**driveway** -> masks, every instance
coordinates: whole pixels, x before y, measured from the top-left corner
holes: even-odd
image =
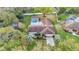
[[[53,37],[46,37],[46,41],[48,45],[49,43],[49,45],[54,46],[55,44]]]

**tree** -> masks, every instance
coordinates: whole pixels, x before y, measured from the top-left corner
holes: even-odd
[[[60,7],[59,10],[58,15],[63,14],[66,10],[66,8],[64,7]]]
[[[46,14],[51,13],[54,11],[53,8],[49,7],[39,7],[41,8],[37,7],[35,8],[33,8],[33,12],[36,12],[40,13],[38,12],[43,13],[44,18],[46,15]]]
[[[25,31],[23,32],[27,31],[25,30],[26,28],[25,24],[20,22],[18,24],[18,30],[23,31],[21,32]]]
[[[27,8],[28,7],[21,7],[23,8],[19,7],[16,7],[14,8],[11,10],[12,9],[8,10],[15,14],[18,19],[23,19],[23,15],[21,14],[26,13],[33,11],[32,10],[32,8],[31,7]]]
[[[2,20],[5,27],[6,26],[11,24],[13,20],[17,19],[17,18],[14,13],[12,13],[8,11],[2,11],[4,12],[0,12],[0,20]]]
[[[20,30],[15,30],[14,28],[6,27],[4,28],[2,28],[0,29],[0,50],[3,50],[3,49],[1,49],[1,47],[4,47],[4,51],[5,50],[18,50],[16,49],[20,50],[23,50],[24,48],[25,46],[26,48],[26,42],[27,44],[26,38],[24,33],[19,31]],[[21,49],[18,48],[20,47]]]
[[[56,44],[56,47],[55,45],[54,50],[58,50],[65,51],[74,51],[79,50],[79,43],[77,43],[75,39],[71,38],[70,38],[66,40],[60,40],[60,42]]]
[[[75,8],[66,8],[69,9],[68,12],[70,14],[78,14],[79,12],[79,8],[77,7],[73,7]]]

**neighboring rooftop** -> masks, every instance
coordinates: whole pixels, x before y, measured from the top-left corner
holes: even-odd
[[[63,25],[65,25],[61,27],[65,28],[63,29],[69,32],[72,32],[79,33],[79,17],[73,16],[71,17],[70,17],[65,21],[64,21]]]

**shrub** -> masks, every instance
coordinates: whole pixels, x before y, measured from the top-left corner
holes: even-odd
[[[27,48],[28,51],[32,50],[36,45],[35,41],[34,41],[28,45]]]

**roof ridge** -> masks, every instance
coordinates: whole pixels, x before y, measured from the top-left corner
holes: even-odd
[[[52,28],[47,27],[40,32],[43,32],[47,30],[48,29],[50,30],[48,31],[55,32],[50,29]]]

